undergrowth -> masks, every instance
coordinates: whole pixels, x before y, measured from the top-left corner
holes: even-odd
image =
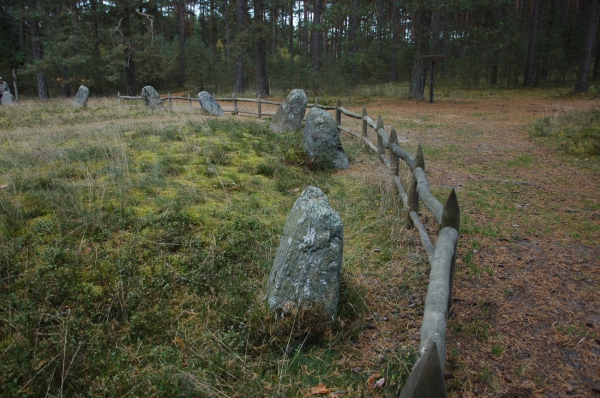
[[[532,138],[538,138],[546,142],[551,146],[571,155],[582,157],[591,157],[595,161],[600,160],[600,111],[584,111],[582,112],[571,112],[558,114],[554,116],[542,118],[533,123],[531,134]]]
[[[196,115],[118,108],[104,102],[96,108],[73,110],[67,103],[12,108],[9,123],[0,130],[0,384],[4,396],[192,396],[297,396],[322,380],[355,393],[364,391],[366,376],[344,368],[344,346],[355,341],[362,330],[358,319],[368,311],[361,286],[356,281],[357,267],[365,266],[365,248],[382,247],[390,254],[394,236],[379,233],[398,221],[398,208],[384,183],[360,181],[348,174],[311,169],[301,147],[301,132],[274,134],[264,123],[239,119],[206,119]],[[347,239],[339,327],[313,333],[300,323],[281,326],[265,308],[264,289],[285,219],[297,196],[308,184],[321,187],[344,220]],[[392,355],[379,366],[394,374],[382,393],[391,393],[404,381],[415,357],[410,348],[404,347],[401,355]],[[365,154],[359,142],[351,141],[344,144],[352,163],[365,162]],[[392,260],[382,255],[373,265],[376,269]]]

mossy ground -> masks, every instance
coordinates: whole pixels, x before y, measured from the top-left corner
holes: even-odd
[[[67,102],[29,103],[2,111],[2,118],[9,121],[0,132],[1,282],[0,384],[5,396],[67,395],[72,396],[189,396],[261,396],[265,395],[296,396],[322,381],[353,393],[363,392],[369,372],[392,368],[395,381],[387,389],[396,389],[414,359],[409,348],[404,348],[405,359],[390,354],[373,368],[354,372],[339,367],[347,358],[346,344],[357,339],[363,328],[358,320],[368,311],[356,275],[360,266],[380,268],[392,261],[393,237],[389,232],[400,211],[385,180],[339,172],[310,169],[301,145],[301,132],[272,134],[266,122],[239,118],[211,119],[196,113],[154,112],[141,108],[124,108],[106,100],[90,102],[89,108],[72,109]],[[299,318],[297,324],[280,325],[265,308],[264,289],[285,219],[297,196],[308,184],[321,187],[344,220],[346,239],[344,286],[338,327],[327,331]],[[358,142],[346,141],[346,151],[356,166],[378,169]],[[383,249],[378,258],[371,258],[375,246]]]

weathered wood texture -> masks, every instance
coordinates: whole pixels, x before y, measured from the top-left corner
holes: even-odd
[[[440,367],[438,352],[435,341],[429,341],[426,348],[425,354],[421,356],[415,365],[398,398],[443,398],[447,397],[446,389],[443,374],[443,367]]]
[[[423,318],[419,351],[421,356],[415,365],[400,395],[401,398],[415,398],[446,397],[446,389],[442,371],[444,367],[446,350],[445,343],[448,314],[451,308],[458,236],[460,225],[460,210],[454,188],[443,206],[432,193],[425,172],[425,163],[422,148],[420,144],[414,157],[399,146],[396,130],[393,126],[389,135],[386,131],[381,116],[375,123],[367,114],[366,106],[361,115],[345,110],[338,99],[336,110],[336,118],[339,130],[347,132],[357,137],[360,135],[341,126],[341,114],[361,120],[362,124],[361,140],[375,153],[390,171],[399,196],[406,210],[406,224],[417,229],[431,266],[430,277]],[[431,212],[441,229],[435,248],[419,216],[419,201]],[[404,161],[410,169],[408,189],[404,188],[399,175],[399,160]],[[375,130],[376,144],[372,143],[368,137],[368,126]],[[385,155],[389,149],[389,158]]]
[[[420,354],[423,355],[428,340],[436,341],[442,368],[445,362],[445,344],[446,326],[449,308],[448,307],[450,296],[450,276],[452,269],[451,264],[453,259],[458,238],[458,231],[451,227],[446,227],[441,230],[438,237],[431,265],[430,278],[425,304],[421,333]]]

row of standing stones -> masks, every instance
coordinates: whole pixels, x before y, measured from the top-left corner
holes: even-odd
[[[330,205],[326,196],[318,187],[308,186],[296,201],[286,221],[267,286],[267,302],[271,311],[283,316],[307,310],[315,310],[316,318],[311,318],[313,322],[334,321],[337,315],[342,274],[343,252],[343,224],[340,216]],[[303,146],[312,162],[315,164],[336,169],[348,169],[349,162],[342,146],[336,122],[327,111],[314,107],[307,115],[303,136]],[[306,94],[300,89],[293,89],[279,107],[270,124],[270,129],[276,132],[294,131],[300,128],[305,115],[308,102]]]
[[[328,321],[336,319],[341,282],[343,255],[343,223],[337,212],[332,209],[326,196],[318,187],[308,186],[296,201],[286,221],[280,243],[267,285],[267,302],[272,311],[283,316],[297,311],[314,310]],[[342,146],[337,125],[332,116],[326,111],[315,107],[307,114],[303,137],[303,146],[313,164],[336,169],[348,169],[349,162]],[[296,131],[300,128],[305,115],[308,101],[305,91],[294,88],[281,104],[271,122],[270,129],[276,132]],[[214,116],[225,116],[222,108],[210,94],[204,91],[198,94],[198,99],[204,111]],[[152,86],[145,86],[141,93],[144,104],[153,109],[163,109],[163,103],[157,91]],[[72,105],[76,107],[86,107],[90,90],[82,84],[79,88]],[[4,93],[1,99],[3,105],[17,105],[11,93]]]
[[[86,86],[81,85],[78,90],[74,100],[72,104],[75,107],[82,107],[87,106],[87,102],[89,97],[89,90]],[[18,103],[13,95],[9,92],[4,92],[0,99],[2,106],[14,106],[18,105]]]
[[[298,312],[313,311],[314,321],[332,321],[336,318],[341,283],[343,256],[343,223],[337,212],[332,209],[325,194],[318,187],[308,186],[297,200],[288,216],[267,285],[267,302],[272,312],[282,316]],[[307,114],[303,137],[303,146],[313,164],[336,169],[348,169],[349,162],[342,146],[338,128],[332,116],[324,110],[315,107]],[[305,115],[308,101],[305,91],[294,88],[279,107],[270,124],[270,129],[276,132],[296,131],[300,128]],[[198,99],[203,110],[214,116],[224,116],[224,112],[212,95],[204,91],[198,94]],[[149,85],[142,89],[142,98],[146,106],[155,109],[163,109],[162,101],[157,91]]]

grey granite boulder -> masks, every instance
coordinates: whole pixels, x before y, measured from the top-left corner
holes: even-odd
[[[204,111],[208,112],[210,114],[217,116],[224,116],[224,113],[221,107],[214,98],[214,97],[205,91],[201,91],[198,95],[199,102]]]
[[[17,103],[14,97],[11,93],[7,91],[8,92],[4,92],[0,100],[3,107],[4,106],[13,106],[17,105]]]
[[[279,107],[270,124],[270,130],[277,132],[281,132],[299,129],[302,122],[306,111],[308,100],[304,91],[300,89],[293,89],[290,93]]]
[[[87,103],[89,95],[89,89],[85,86],[81,85],[78,90],[74,100],[72,104],[72,106],[77,107],[82,107],[87,106]]]
[[[303,146],[312,162],[322,167],[341,169],[347,169],[350,165],[342,146],[338,129],[333,117],[326,111],[319,108],[313,108],[308,114],[303,137]]]
[[[267,286],[267,299],[270,309],[280,314],[284,314],[303,309],[320,309],[331,320],[336,318],[341,282],[343,255],[343,223],[337,212],[331,208],[327,198],[320,189],[309,185],[295,203],[286,221]]]
[[[141,94],[144,104],[152,109],[163,109],[163,105],[162,100],[159,95],[157,91],[151,86],[145,86],[142,90]]]

